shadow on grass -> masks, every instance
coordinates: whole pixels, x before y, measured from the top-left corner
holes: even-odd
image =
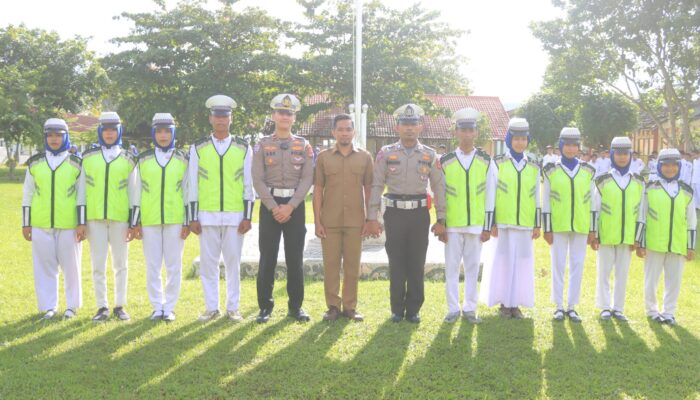
[[[700,388],[700,375],[697,371],[697,364],[700,357],[700,342],[682,327],[671,328],[677,337],[671,334],[670,328],[651,323],[649,328],[656,334],[659,344],[654,350],[646,344],[629,324],[608,321],[600,323],[605,343],[601,350],[594,348],[581,324],[553,323],[553,347],[545,354],[543,368],[547,378],[547,395],[552,398],[661,398],[665,399],[694,397]]]

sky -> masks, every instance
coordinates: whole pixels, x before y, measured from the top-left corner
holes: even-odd
[[[430,0],[422,2],[425,8],[440,11],[441,20],[456,28],[468,31],[458,42],[457,53],[468,61],[461,71],[469,80],[473,95],[498,96],[507,110],[522,103],[539,90],[548,59],[538,40],[530,33],[529,24],[534,21],[549,20],[561,15],[561,11],[551,5],[551,0]],[[119,50],[108,39],[128,34],[131,25],[128,21],[112,19],[122,12],[142,12],[154,10],[156,6],[148,0],[62,0],[26,0],[2,5],[0,16],[0,26],[23,23],[29,27],[56,31],[63,37],[81,36],[89,38],[89,48],[101,55]],[[248,6],[256,6],[281,19],[299,21],[302,17],[302,8],[293,0],[240,0],[235,6],[238,10]],[[383,0],[389,7],[402,9],[420,0]],[[169,5],[177,2],[168,0]]]

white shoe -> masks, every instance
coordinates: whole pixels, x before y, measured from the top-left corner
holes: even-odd
[[[66,309],[63,316],[64,319],[71,319],[75,317],[76,316],[76,312],[72,309],[68,308],[70,309]]]
[[[172,322],[176,320],[176,317],[173,311],[168,313],[163,315],[162,319],[167,322]]]
[[[220,312],[217,308],[217,310],[206,311],[202,314],[200,316],[197,321],[204,322],[210,321],[219,317],[220,316]]]
[[[475,311],[463,311],[462,314],[462,318],[473,324],[478,324],[482,322],[482,318],[478,317]]]
[[[161,310],[154,310],[149,318],[152,321],[157,321],[163,319],[163,311]]]
[[[457,312],[448,312],[444,318],[444,321],[449,323],[453,323],[457,321],[459,318],[461,314],[458,310]]]
[[[41,318],[41,320],[51,320],[57,314],[56,310],[52,309],[47,311],[46,312]]]
[[[227,315],[230,320],[234,322],[240,322],[244,319],[238,311],[229,311],[231,310],[227,311]]]

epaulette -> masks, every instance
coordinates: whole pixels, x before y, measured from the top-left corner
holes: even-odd
[[[142,152],[137,156],[137,163],[139,163],[148,159],[155,156],[155,151],[154,149],[150,149]]]
[[[543,172],[545,175],[549,175],[557,166],[557,164],[555,163],[549,163],[543,168]]]
[[[382,147],[381,150],[382,152],[389,151],[393,151],[397,149],[398,148],[398,144],[396,143],[392,143],[394,144],[389,144]]]
[[[595,182],[596,186],[600,187],[604,182],[610,179],[613,179],[611,174],[609,173],[605,173],[595,178]]]
[[[595,175],[596,171],[596,169],[592,166],[589,164],[585,162],[581,162],[580,164],[580,168],[584,168],[590,170],[588,171],[594,175]]]
[[[173,157],[178,158],[185,162],[188,162],[189,154],[184,151],[180,149],[175,149],[173,155]]]
[[[491,160],[491,156],[487,153],[481,149],[476,148],[475,156],[479,156],[481,158],[488,164]]]
[[[691,186],[684,182],[679,180],[678,182],[679,184],[679,188],[685,190],[691,197],[693,194],[693,190]]]
[[[634,173],[633,175],[632,173],[632,178],[638,180],[643,186],[645,183],[644,177],[640,174]]]
[[[72,154],[68,156],[69,162],[75,167],[79,169],[81,168],[82,160],[83,159],[78,156]]]
[[[242,137],[238,136],[233,136],[233,140],[238,144],[242,146],[247,148],[249,144],[247,140]]]
[[[535,160],[531,159],[528,158],[527,163],[528,164],[535,167],[539,169],[541,169],[541,166],[539,162]]]
[[[498,164],[503,162],[508,159],[507,158],[505,155],[506,154],[502,154],[494,157],[494,161]]]
[[[33,164],[42,160],[45,159],[45,152],[40,152],[30,157],[25,163],[25,165],[30,166]]]
[[[654,180],[656,181],[651,181],[647,182],[646,187],[648,189],[650,189],[654,187],[654,186],[658,186],[659,188],[663,188],[660,181],[658,180]]]
[[[101,152],[101,147],[93,147],[83,152],[83,158],[96,154],[99,152]]]
[[[455,152],[451,152],[445,154],[440,157],[440,163],[443,167],[444,166],[448,164],[453,160],[456,159],[456,154]]]

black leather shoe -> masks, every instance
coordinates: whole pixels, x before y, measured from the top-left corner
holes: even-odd
[[[271,316],[272,310],[270,309],[261,309],[259,314],[256,318],[256,322],[259,323],[267,323],[269,320]]]
[[[420,323],[420,317],[417,313],[416,315],[407,316],[406,319],[408,322],[413,323]]]
[[[97,311],[95,315],[92,319],[92,321],[96,322],[100,322],[105,321],[109,319],[109,309],[105,307],[100,307]]]
[[[129,315],[123,308],[124,307],[119,306],[114,308],[113,311],[114,316],[118,318],[118,319],[122,321],[126,321],[130,320],[130,316]]]
[[[392,313],[391,317],[391,321],[395,323],[398,323],[402,321],[403,317],[403,316],[398,314]]]
[[[306,322],[310,321],[310,316],[301,308],[297,310],[289,310],[288,314],[288,318],[289,317],[293,318],[300,322]]]

